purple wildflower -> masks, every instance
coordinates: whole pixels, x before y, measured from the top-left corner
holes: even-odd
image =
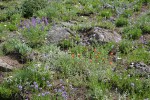
[[[62,92],[62,89],[58,89],[57,93],[58,92]]]
[[[41,20],[39,19],[37,19],[37,23],[40,24],[41,22]]]
[[[62,97],[65,99],[69,98],[68,97],[67,92],[65,91],[62,93]]]
[[[47,95],[51,93],[48,91],[44,93],[46,94],[44,95]]]
[[[144,44],[144,37],[142,36],[141,35],[140,39],[143,44]]]
[[[52,85],[53,84],[48,84],[47,87],[51,87]]]
[[[36,89],[38,89],[38,85],[36,83],[35,88]]]
[[[34,85],[38,84],[36,83],[38,82],[33,82]]]
[[[29,23],[26,21],[24,21],[24,25],[25,25],[28,30],[30,27]]]
[[[33,16],[31,20],[32,22],[32,24],[35,28],[36,24],[36,20]]]
[[[66,87],[62,86],[62,89],[65,90],[65,88]]]
[[[48,25],[48,20],[45,16],[44,18],[44,21],[45,25]]]
[[[42,96],[45,96],[45,93],[42,93]]]

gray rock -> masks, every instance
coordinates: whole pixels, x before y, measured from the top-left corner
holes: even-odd
[[[134,68],[142,73],[142,72],[149,73],[150,73],[150,66],[146,65],[145,63],[141,62],[134,63],[132,62],[129,67],[130,68]]]
[[[13,67],[8,64],[4,62],[2,62],[4,61],[0,59],[0,71],[5,72],[7,72],[12,71]]]
[[[82,34],[85,36],[82,36],[83,41],[84,39],[83,44],[85,40],[89,42],[91,44],[95,42],[101,43],[114,42],[120,42],[122,40],[121,35],[120,35],[116,32],[111,30],[98,27],[96,27],[92,28],[89,32]]]
[[[111,41],[116,42],[120,42],[121,40],[121,34],[120,36],[117,32],[106,29],[101,28],[97,27],[94,27],[93,31],[91,32],[95,33],[95,38],[99,40],[98,41],[110,42]]]
[[[69,31],[65,28],[61,26],[53,26],[49,31],[47,37],[48,42],[51,43],[57,43],[62,40],[69,37],[70,36],[70,32],[67,32]]]

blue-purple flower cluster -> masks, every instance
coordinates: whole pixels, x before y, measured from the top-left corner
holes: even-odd
[[[76,89],[72,87],[74,86],[70,85],[69,86],[69,87],[63,84],[66,83],[61,79],[60,78],[60,83],[58,87],[60,88],[55,88],[54,91],[56,94],[61,94],[61,96],[65,99],[63,100],[67,100],[72,92],[72,95],[74,93]]]
[[[44,30],[44,26],[47,26],[49,24],[48,19],[47,17],[44,17],[40,19],[41,18],[37,18],[33,17],[29,20],[21,20],[20,23],[19,27],[20,29],[24,29],[27,28],[27,29],[31,27],[36,27],[37,25],[41,25],[41,30]]]

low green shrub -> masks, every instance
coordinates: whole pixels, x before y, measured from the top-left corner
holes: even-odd
[[[33,16],[33,12],[34,14],[35,12],[44,8],[47,6],[48,2],[47,0],[42,0],[42,3],[41,0],[25,0],[22,5],[21,10],[22,8],[22,14],[23,16],[29,18],[27,17],[32,17]]]
[[[29,46],[33,48],[38,47],[44,44],[42,43],[45,43],[45,40],[47,32],[45,27],[43,26],[37,25],[34,27],[35,26],[30,26],[30,27],[25,29],[24,31],[23,29],[23,33],[22,33],[26,40],[26,42]]]
[[[64,50],[69,48],[75,46],[75,42],[74,44],[73,40],[69,39],[65,39],[63,40],[57,45],[60,46],[61,49],[65,49]]]
[[[146,4],[150,3],[150,1],[148,0],[140,0],[144,5],[148,5]]]
[[[21,18],[21,14],[17,13],[18,14],[14,14],[10,17],[11,21],[14,21],[19,20],[20,22]]]
[[[12,90],[11,90],[8,88],[1,86],[0,87],[0,98],[4,100],[6,100],[10,99],[10,98],[12,95]]]
[[[101,13],[102,18],[103,17],[109,18],[113,15],[112,14],[111,10],[103,10]]]
[[[145,80],[137,79],[139,78],[134,76],[132,77],[127,76],[129,75],[129,74],[125,72],[121,74],[115,74],[115,72],[111,79],[109,83],[111,84],[109,85],[113,87],[111,88],[117,88],[117,92],[118,90],[121,94],[125,92],[129,93],[131,95],[128,97],[133,98],[133,94],[134,96],[134,98],[139,99],[148,98],[150,96],[149,94],[150,90],[149,87],[150,89],[148,82],[149,84],[149,80]]]
[[[0,19],[0,21],[5,21],[9,18],[7,18],[7,14],[3,13],[5,14],[1,14]]]
[[[143,34],[150,34],[150,24],[142,24],[140,27],[142,31]]]
[[[131,16],[132,16],[133,12],[131,9],[128,9],[124,11],[122,15],[121,13],[121,16],[127,18]]]
[[[3,31],[4,26],[0,24],[0,35]],[[0,38],[1,38],[1,37],[0,36]]]
[[[8,24],[7,26],[7,30],[8,29],[11,31],[16,31],[17,30],[17,26],[16,25],[11,23],[12,24]]]
[[[142,4],[143,3],[141,3],[134,5],[134,9],[133,7],[134,12],[137,12],[141,10]]]
[[[123,54],[127,54],[133,49],[132,46],[133,46],[132,42],[125,40],[123,40],[119,45],[119,51]]]
[[[131,29],[126,33],[128,38],[131,39],[136,40],[134,39],[139,39],[142,34],[142,30],[138,28],[133,28]]]
[[[127,26],[128,24],[128,20],[125,18],[121,17],[117,19],[115,23],[116,26],[119,27]]]
[[[150,56],[149,52],[147,52],[144,48],[140,47],[141,48],[138,48],[132,52],[132,53],[127,55],[128,60],[127,58],[127,60],[129,63],[134,62],[143,62],[148,64],[149,62]]]
[[[14,53],[18,53],[22,55],[22,56],[26,56],[27,53],[31,51],[31,48],[26,45],[27,44],[21,43],[22,42],[16,39],[10,39],[9,41],[5,42],[5,44],[3,46],[3,51],[5,54]]]

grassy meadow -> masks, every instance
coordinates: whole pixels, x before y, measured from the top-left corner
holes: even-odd
[[[0,0],[0,57],[5,57],[11,55],[16,57],[16,59],[22,67],[16,68],[9,72],[0,72],[2,76],[0,83],[0,100],[150,100],[150,72],[141,70],[134,68],[130,68],[130,64],[141,62],[145,64],[150,68],[150,0]],[[99,43],[95,42],[94,44],[84,45],[78,44],[81,40],[80,34],[85,32],[94,27],[99,27],[108,30],[115,31],[121,35],[122,39],[120,42],[113,42]],[[54,25],[63,26],[71,31],[69,37],[55,43],[49,42],[48,34]],[[110,51],[115,48],[115,55]],[[63,25],[62,23],[67,23],[67,25]]]

